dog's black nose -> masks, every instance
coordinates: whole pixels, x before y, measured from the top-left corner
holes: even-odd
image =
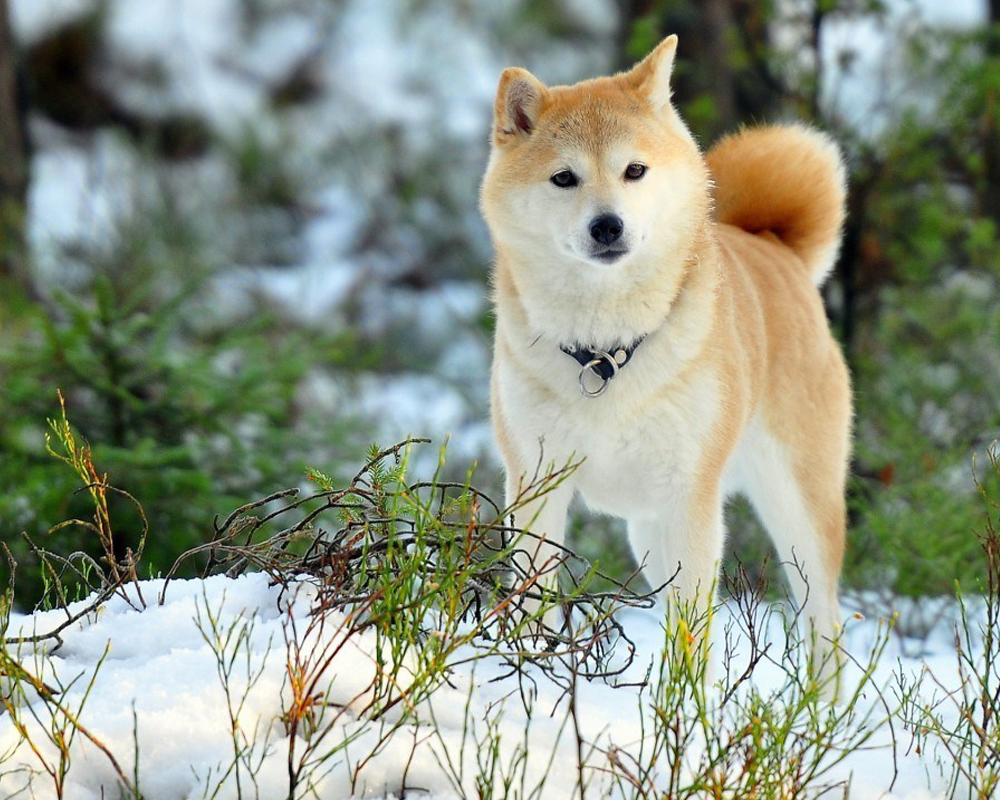
[[[616,241],[622,235],[624,224],[620,217],[613,214],[603,214],[591,220],[590,227],[590,232],[593,239],[602,244],[609,245]]]

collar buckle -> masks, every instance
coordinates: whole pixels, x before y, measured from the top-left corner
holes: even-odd
[[[593,359],[582,365],[579,375],[579,383],[582,394],[586,397],[593,398],[601,396],[606,390],[612,378],[616,376],[619,369],[619,365],[617,359],[606,351],[596,351]],[[591,371],[601,378],[602,384],[595,390],[587,389],[586,377]],[[609,375],[602,375],[597,367],[606,361],[610,366],[612,371]]]
[[[630,344],[617,346],[610,351],[598,349],[592,349],[578,345],[560,345],[560,349],[575,360],[581,367],[578,380],[581,391],[585,397],[594,398],[601,396],[607,389],[609,383],[631,359],[639,345],[644,341],[645,334]],[[589,389],[586,382],[588,372],[596,375],[603,383],[596,389]]]

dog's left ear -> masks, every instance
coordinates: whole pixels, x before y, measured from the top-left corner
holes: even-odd
[[[670,81],[679,38],[675,34],[667,37],[644,59],[627,73],[627,77],[633,82],[635,86],[645,93],[654,108],[662,109],[670,106],[671,94]]]

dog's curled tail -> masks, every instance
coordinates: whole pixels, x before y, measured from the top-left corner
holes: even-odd
[[[705,155],[715,184],[716,219],[754,233],[771,232],[803,260],[815,285],[820,286],[835,264],[845,214],[846,184],[845,168],[839,149],[833,140],[817,130],[801,125],[747,128],[720,141]]]

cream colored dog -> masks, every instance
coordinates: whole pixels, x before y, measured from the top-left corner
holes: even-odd
[[[496,100],[491,156],[482,187],[481,206],[495,245],[496,334],[492,379],[492,420],[506,469],[508,502],[513,503],[540,463],[583,462],[563,485],[517,515],[535,532],[562,542],[570,499],[578,491],[591,508],[627,519],[630,544],[651,585],[661,585],[680,568],[664,599],[707,600],[723,552],[723,501],[734,491],[747,494],[789,569],[791,585],[819,637],[832,638],[839,625],[837,586],[845,540],[845,480],[852,414],[849,378],[839,347],[829,332],[818,288],[834,264],[844,215],[845,172],[836,146],[822,134],[802,126],[760,127],[725,138],[704,156],[671,103],[670,77],[678,39],[671,35],[631,71],[566,87],[547,87],[528,72],[514,67],[502,73]]]

